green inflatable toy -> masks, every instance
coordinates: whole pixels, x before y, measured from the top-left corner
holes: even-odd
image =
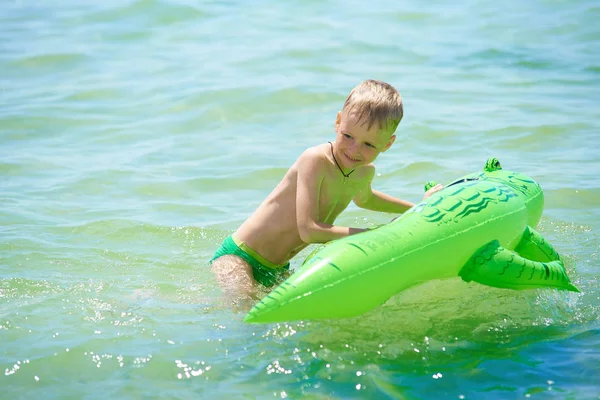
[[[494,287],[520,290],[538,288],[552,288],[580,292],[571,284],[559,255],[543,237],[533,229],[539,221],[543,210],[543,192],[535,181],[519,173],[502,170],[498,159],[488,159],[483,172],[470,174],[449,184],[443,189],[388,224],[362,233],[331,242],[309,255],[301,267],[296,272],[253,307],[245,318],[245,322],[262,323],[310,319],[343,318],[357,316],[377,307],[402,290],[430,280],[456,277]],[[434,184],[428,182],[426,189]]]

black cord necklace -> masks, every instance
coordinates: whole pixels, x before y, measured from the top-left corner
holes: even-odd
[[[332,142],[327,142],[330,144],[331,148],[331,153],[335,163],[338,168],[344,177],[345,178],[347,178],[356,170],[354,169],[347,174],[344,173],[344,172],[337,161],[337,160],[335,157],[333,150],[333,146]]]

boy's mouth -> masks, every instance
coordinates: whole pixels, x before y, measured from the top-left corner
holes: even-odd
[[[345,158],[346,158],[353,163],[356,163],[360,161],[359,159],[355,159],[351,157],[344,153]]]

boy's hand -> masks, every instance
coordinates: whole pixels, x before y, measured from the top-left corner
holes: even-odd
[[[437,184],[426,191],[424,195],[423,200],[427,199],[428,198],[435,193],[444,189],[444,185],[440,184]]]

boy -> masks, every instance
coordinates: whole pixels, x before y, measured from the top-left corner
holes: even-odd
[[[374,80],[366,80],[353,89],[346,100],[342,110],[338,112],[335,123],[336,140],[307,149],[288,170],[282,180],[257,209],[217,251],[211,263],[218,282],[227,292],[254,293],[256,282],[269,287],[280,281],[289,269],[289,260],[311,243],[323,243],[365,231],[365,229],[333,225],[336,218],[353,200],[357,206],[371,210],[393,213],[403,213],[414,204],[371,189],[371,183],[375,174],[375,168],[372,163],[380,153],[389,149],[395,141],[395,131],[403,116],[403,108],[401,96],[394,87],[387,83]],[[442,189],[442,185],[437,185],[425,193],[424,199]]]

